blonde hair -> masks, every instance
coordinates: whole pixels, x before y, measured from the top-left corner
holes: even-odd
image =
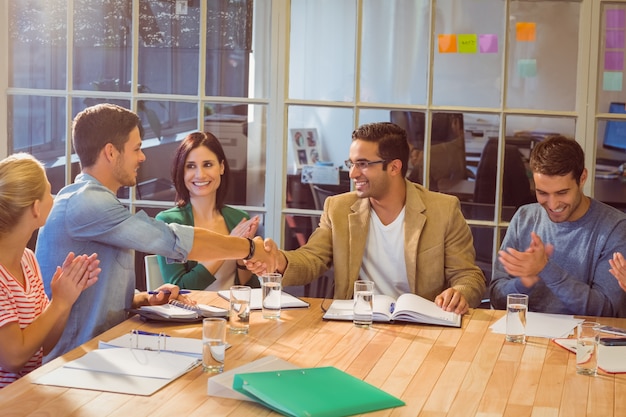
[[[43,165],[31,155],[26,153],[16,153],[0,161],[0,235],[10,232],[18,222],[26,210],[37,200],[42,199],[47,188],[47,179]]]

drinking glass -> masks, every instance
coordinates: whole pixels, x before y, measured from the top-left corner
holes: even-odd
[[[263,318],[276,320],[280,319],[281,311],[282,283],[282,275],[279,273],[266,273],[258,277],[261,283],[262,291],[262,314]]]
[[[251,287],[239,285],[230,286],[229,326],[230,333],[245,334],[249,333],[250,304],[251,296]]]
[[[599,328],[600,324],[596,322],[588,321],[584,321],[578,325],[577,330],[576,359],[576,370],[577,374],[594,376],[597,375],[598,343],[600,332]]]
[[[354,326],[368,328],[372,325],[373,317],[373,295],[374,283],[371,281],[356,280],[354,284],[354,296],[353,319]]]
[[[526,327],[526,319],[528,307],[528,295],[524,294],[507,294],[507,308],[506,331],[506,341],[517,343],[525,343],[526,339],[525,329]]]
[[[224,365],[226,345],[226,320],[223,318],[204,318],[202,325],[203,354],[202,363],[204,372],[220,373],[224,370]]]

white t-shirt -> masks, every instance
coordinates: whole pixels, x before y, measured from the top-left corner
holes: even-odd
[[[404,293],[410,292],[405,264],[404,247],[404,225],[405,211],[404,207],[395,220],[388,225],[384,225],[380,220],[373,209],[370,209],[370,215],[369,230],[360,272],[360,279],[373,281],[375,285],[374,293],[396,297]]]

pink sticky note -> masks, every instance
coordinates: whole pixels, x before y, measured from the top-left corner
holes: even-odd
[[[605,30],[605,47],[608,49],[624,49],[625,45],[624,38],[625,33],[624,30]]]
[[[498,39],[497,35],[493,34],[480,34],[479,37],[479,49],[480,53],[498,53]]]
[[[624,67],[624,52],[620,51],[606,51],[605,54],[604,66],[604,70],[609,71],[622,71]]]
[[[617,28],[621,29],[625,28],[626,24],[626,10],[622,9],[608,9],[605,16],[606,18],[606,28]]]

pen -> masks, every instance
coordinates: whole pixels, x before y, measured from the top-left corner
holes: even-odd
[[[140,335],[155,336],[161,337],[161,336],[165,337],[169,337],[169,335],[162,333],[157,333],[140,330],[133,330],[133,332],[132,333]]]
[[[160,291],[148,291],[148,294],[154,295],[159,293],[160,292],[167,293],[165,294],[169,294],[172,292],[168,290],[162,290]],[[179,294],[188,294],[192,292],[189,290],[179,290]]]

